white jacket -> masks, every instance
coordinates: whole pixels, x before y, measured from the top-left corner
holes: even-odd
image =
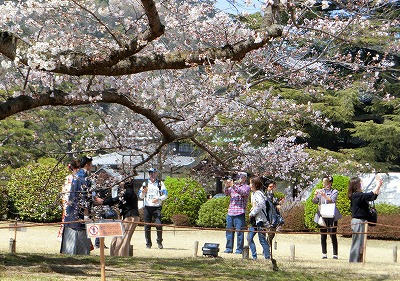
[[[255,217],[257,223],[261,221],[263,221],[265,225],[268,221],[268,220],[266,216],[266,206],[265,201],[266,203],[266,197],[262,191],[261,190],[257,190],[257,191],[251,193],[251,205],[252,207],[249,216]]]
[[[163,201],[168,197],[168,193],[166,189],[165,185],[161,180],[160,183],[160,187],[162,188],[159,188],[159,181],[158,179],[152,183],[149,179],[146,183],[145,181],[146,186],[142,186],[140,190],[139,191],[139,198],[144,199],[144,206],[148,206],[157,207],[161,206]],[[142,192],[144,187],[147,187],[147,191],[146,193]],[[153,203],[153,199],[157,199],[156,202]]]

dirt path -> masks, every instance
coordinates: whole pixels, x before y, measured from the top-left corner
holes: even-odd
[[[222,253],[225,249],[225,232],[216,230],[204,230],[168,227],[164,227],[164,249],[161,250],[156,247],[156,233],[152,232],[153,244],[153,249],[146,249],[145,244],[143,226],[138,226],[132,238],[133,252],[133,257],[145,257],[176,258],[193,257],[195,250],[195,241],[198,241],[198,256],[202,256],[202,246],[206,243],[218,243],[220,246],[219,256],[224,258],[241,259],[241,255]],[[276,237],[277,248],[273,252],[275,258],[279,260],[289,260],[291,256],[291,248],[294,247],[296,260],[304,261],[321,260],[321,255],[320,238],[319,234],[283,234],[279,233]],[[17,231],[16,248],[17,253],[27,252],[36,253],[46,253],[57,254],[59,251],[60,243],[57,239],[58,226],[43,226],[27,227],[25,231]],[[393,250],[394,246],[400,247],[400,241],[367,240],[367,248],[366,263],[370,262],[393,263]],[[5,253],[9,252],[10,247],[9,244],[10,238],[14,238],[14,232],[4,228],[8,226],[8,223],[0,222],[0,252]],[[338,236],[339,250],[339,261],[348,262],[351,239]],[[330,238],[328,236],[328,260],[332,261],[332,250]],[[255,240],[259,253],[259,258],[261,258],[261,247],[256,236]],[[92,255],[99,255],[99,249],[96,249],[91,252]],[[110,245],[111,238],[105,238],[106,246]],[[106,256],[109,252],[106,248]]]

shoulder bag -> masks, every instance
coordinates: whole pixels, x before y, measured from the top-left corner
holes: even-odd
[[[335,215],[335,210],[336,204],[334,203],[325,203],[320,205],[320,213],[321,217],[326,218],[333,218]]]
[[[377,222],[377,217],[378,215],[375,206],[374,202],[373,200],[371,205],[370,203],[369,210],[367,220],[369,222],[368,225],[371,226],[375,226]]]

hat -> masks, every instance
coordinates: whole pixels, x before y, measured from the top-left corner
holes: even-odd
[[[247,173],[245,172],[238,172],[236,177],[237,179],[246,178],[247,177]]]
[[[147,171],[150,173],[158,172],[157,171],[157,169],[155,168],[151,168]]]

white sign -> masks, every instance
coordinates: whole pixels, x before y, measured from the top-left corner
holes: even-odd
[[[105,237],[114,237],[123,236],[123,230],[122,221],[117,221],[103,222],[86,223],[86,227],[87,235],[88,238]]]

